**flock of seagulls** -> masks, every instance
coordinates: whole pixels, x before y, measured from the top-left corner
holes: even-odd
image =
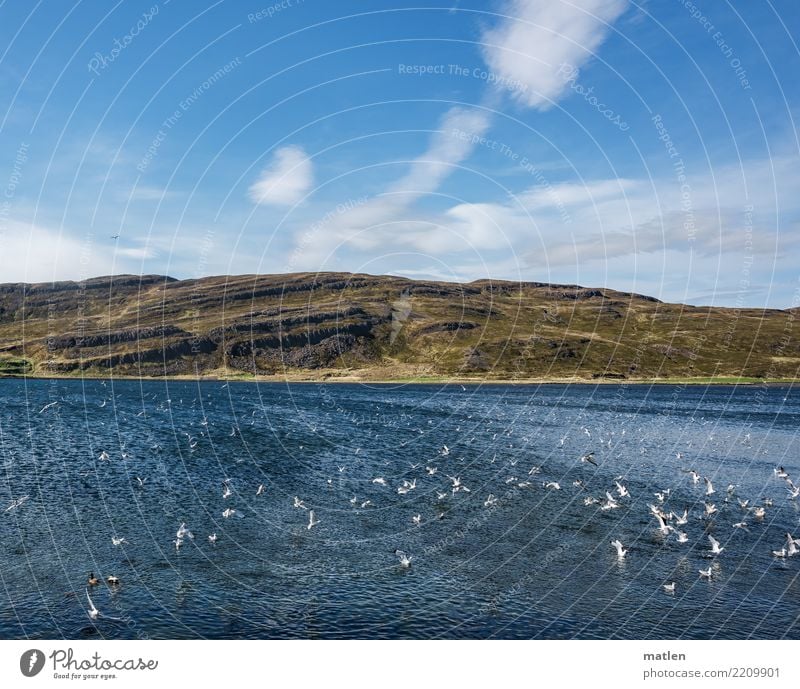
[[[645,498],[625,474],[617,475],[597,492],[588,490],[598,472],[609,464],[600,450],[585,452],[576,457],[575,466],[582,467],[582,478],[570,482],[562,476],[548,476],[544,463],[528,467],[518,447],[510,458],[487,457],[489,464],[497,463],[499,488],[490,493],[487,484],[469,487],[459,471],[458,447],[444,444],[427,459],[413,463],[403,476],[373,475],[363,480],[362,487],[365,494],[345,498],[353,510],[364,511],[385,503],[392,492],[404,499],[418,494],[433,499],[433,512],[416,511],[410,518],[410,528],[422,527],[429,521],[445,519],[448,502],[477,492],[476,507],[492,510],[505,504],[498,495],[505,485],[519,490],[544,491],[542,495],[567,503],[578,497],[578,503],[601,514],[634,509]],[[717,489],[714,484],[718,477],[704,476],[693,468],[684,468],[679,470],[688,477],[691,500],[677,497],[674,487],[651,490],[652,499],[646,500],[653,531],[661,545],[673,544],[690,548],[690,553],[707,561],[705,565],[697,565],[697,578],[709,581],[719,577],[726,557],[731,556],[729,542],[736,534],[749,533],[754,524],[765,521],[775,502],[771,498],[739,496],[735,485]],[[319,503],[302,493],[286,499],[291,508],[305,517],[298,520],[297,528],[310,531],[323,523],[322,531],[335,527],[335,519],[323,513],[324,520],[318,517]],[[245,512],[236,505],[241,493],[238,482],[226,477],[221,483],[222,519],[245,518]],[[796,557],[800,551],[800,539],[787,532],[783,541],[770,546],[771,557],[780,562]],[[626,544],[618,536],[609,542],[619,562],[634,556],[639,548],[636,542]],[[782,465],[774,469],[775,478],[785,483],[788,501],[800,499],[800,490]],[[89,572],[85,594],[88,604],[87,614],[93,621],[103,617],[89,593],[102,581]],[[180,522],[172,542],[176,552],[196,539],[186,522]],[[401,570],[411,570],[414,557],[398,547],[391,551]],[[258,498],[272,494],[267,482],[251,485],[247,493]],[[183,433],[189,451],[195,451],[204,431],[195,434]],[[678,582],[669,580],[658,584],[665,594],[675,595]],[[25,495],[13,500],[5,509],[6,514],[19,508],[30,498]],[[116,534],[111,537],[113,547],[132,546],[125,536]],[[136,490],[145,491],[149,486],[147,477],[134,476]],[[99,462],[112,462],[111,454],[105,449],[95,456]],[[581,427],[586,438],[603,447],[603,441],[593,437],[589,429]],[[210,545],[216,545],[220,538],[216,530],[205,537]],[[104,579],[110,587],[120,586],[120,580],[115,574]],[[333,475],[347,475],[349,466],[337,464]],[[334,489],[334,479],[326,476],[324,486]],[[53,401],[41,409],[40,414],[59,404]],[[230,436],[241,434],[240,427],[233,425]],[[400,535],[409,524],[407,520],[396,532]],[[729,533],[725,521],[733,513]],[[151,449],[159,453],[163,448],[155,444]],[[209,422],[204,418],[200,425],[207,428]],[[636,476],[636,485],[647,483]],[[563,449],[567,435],[558,444]],[[353,455],[359,455],[361,448],[356,448]],[[503,463],[507,475],[501,476]],[[697,536],[695,526],[703,533]],[[684,458],[679,452],[678,463]]]
[[[652,516],[656,521],[657,531],[666,538],[674,534],[676,543],[683,544],[690,542],[686,527],[690,522],[689,508],[684,507],[683,512],[666,511],[659,506],[669,501],[671,489],[666,489],[653,494],[659,504],[650,504],[649,508]],[[712,481],[709,477],[703,477],[693,469],[681,469],[690,476],[692,484],[696,485],[703,481],[703,510],[695,517],[707,528],[720,528],[718,521],[710,521],[721,512],[716,504],[710,501],[711,497],[716,494]],[[775,506],[772,498],[762,498],[761,505],[751,505],[751,499],[736,498],[735,504],[741,515],[739,521],[731,523],[731,528],[749,531],[748,515],[754,522],[763,522],[767,508]],[[709,532],[705,534],[710,547],[703,556],[715,559],[715,566],[702,567],[698,569],[699,578],[706,580],[710,580],[716,577],[720,570],[716,560],[726,549],[722,542]],[[786,533],[786,542],[780,550],[771,550],[773,558],[781,559],[793,557],[799,553],[800,538],[795,538],[791,533]],[[786,482],[788,489],[788,500],[797,500],[796,486],[783,467],[779,467],[774,470],[775,475]],[[619,560],[624,559],[628,552],[618,538],[610,542],[615,549]],[[737,486],[730,484],[726,488],[724,501],[725,505],[732,505]],[[671,594],[675,593],[677,583],[672,581],[662,585],[664,592]],[[626,488],[615,481],[620,498],[629,494]],[[606,503],[616,501],[610,493],[606,493],[607,498]],[[601,502],[596,499],[587,499],[585,505]],[[680,460],[682,455],[678,454]]]

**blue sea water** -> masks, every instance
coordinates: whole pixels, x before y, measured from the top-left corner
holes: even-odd
[[[787,531],[800,538],[800,510],[772,469],[780,465],[800,484],[800,393],[793,388],[617,385],[478,386],[221,383],[217,382],[0,380],[0,638],[598,638],[603,639],[800,638],[800,557],[781,559],[770,554],[785,545]],[[689,511],[688,544],[661,534],[648,506],[667,488],[663,511]],[[618,509],[604,511],[583,501],[615,490],[615,478],[630,490]],[[88,619],[87,573],[120,578],[118,587],[101,583],[89,592],[102,616]],[[716,492],[706,498],[704,481],[694,485],[684,467],[710,478]],[[618,537],[630,552],[620,561],[609,542]],[[176,533],[182,522],[194,535],[175,548]],[[309,530],[307,509],[292,506],[297,495],[320,522]],[[710,556],[708,533],[725,547],[720,556]],[[749,509],[772,498],[761,521]],[[705,500],[715,503],[718,513],[703,519]],[[396,548],[411,556],[411,567],[401,567]],[[675,595],[664,593],[662,583],[676,581]],[[592,450],[598,467],[578,460]],[[697,570],[709,567],[714,576],[702,581]],[[468,489],[453,493],[453,476]],[[400,494],[404,480],[416,486]],[[561,490],[542,487],[554,480]],[[223,498],[224,481],[233,495]],[[744,519],[747,530],[731,527]]]

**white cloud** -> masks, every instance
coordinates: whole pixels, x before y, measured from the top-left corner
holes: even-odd
[[[3,282],[45,282],[68,279],[87,278],[122,271],[114,269],[113,255],[107,248],[97,246],[92,236],[88,235],[82,239],[74,238],[62,232],[9,219],[0,235],[0,274]]]
[[[258,180],[248,190],[249,197],[255,204],[286,205],[292,205],[301,200],[312,186],[314,179],[313,164],[302,148],[298,146],[286,146],[276,151],[271,164],[263,170]]]
[[[560,65],[567,63],[577,68],[591,57],[606,36],[610,23],[619,17],[627,7],[627,0],[507,0],[500,11],[508,17],[482,35],[484,57],[499,86],[511,91],[515,99],[528,106],[544,110],[560,97],[567,85],[559,70]]]

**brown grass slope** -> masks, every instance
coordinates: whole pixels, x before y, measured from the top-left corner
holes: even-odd
[[[791,311],[697,307],[664,303],[642,295],[570,285],[482,281],[461,284],[346,273],[223,276],[181,281],[161,276],[113,276],[78,282],[0,285],[0,375],[120,375],[143,376],[287,375],[312,378],[351,375],[367,379],[392,379],[431,376],[494,379],[623,379],[730,377],[795,379],[800,363],[800,346]]]

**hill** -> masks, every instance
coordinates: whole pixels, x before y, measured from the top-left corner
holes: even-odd
[[[481,280],[465,284],[343,273],[226,276],[184,281],[158,275],[100,277],[81,282],[0,285],[0,375],[103,375],[148,376],[275,376],[302,379],[341,377],[378,380],[435,377],[498,379],[625,379],[739,377],[758,379],[795,379],[800,363],[800,341],[793,330],[795,315],[790,310],[730,309],[668,304],[643,295],[578,286]]]

